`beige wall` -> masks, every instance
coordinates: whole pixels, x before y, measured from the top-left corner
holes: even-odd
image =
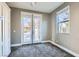
[[[17,44],[21,42],[21,30],[20,27],[21,29],[20,24],[21,23],[20,16],[20,12],[17,8],[17,10],[15,9],[11,9],[11,43],[13,44]],[[17,31],[14,33],[13,30]]]
[[[51,13],[51,23],[52,27],[51,25],[52,29],[51,28],[52,33],[50,34],[52,34],[51,39],[52,37],[52,40],[61,45],[64,46],[64,47],[69,49],[77,53],[79,53],[79,3],[73,2],[75,3],[70,2],[69,3],[65,3],[58,8],[56,10]],[[60,10],[66,6],[69,5],[70,7],[70,23],[71,21],[70,26],[71,26],[70,29],[71,27],[70,32],[69,34],[64,34],[66,33],[62,34],[57,34],[55,28],[56,30],[56,12]]]
[[[49,34],[50,29],[49,31],[48,29],[50,25],[49,21],[50,23],[49,15],[45,13],[38,12],[26,10],[25,9],[11,8],[11,44],[17,44],[21,43],[21,11],[24,11],[34,13],[39,13],[43,15],[43,18],[41,26],[41,40],[46,40],[50,39],[50,32]],[[13,32],[14,29],[16,32]]]

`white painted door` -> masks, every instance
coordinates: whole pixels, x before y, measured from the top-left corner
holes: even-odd
[[[9,20],[10,20],[9,15],[10,17],[10,10],[7,6],[3,5],[3,18],[4,16],[3,21],[3,56],[8,56],[11,50],[10,47],[10,34],[9,36],[10,32],[9,30],[11,29],[9,29],[10,25]]]
[[[10,10],[6,3],[2,2],[0,2],[0,56],[8,56],[11,50],[10,47],[11,47],[10,44]]]

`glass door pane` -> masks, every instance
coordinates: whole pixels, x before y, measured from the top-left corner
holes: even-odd
[[[27,15],[29,14],[26,15],[22,17],[23,27],[23,40],[24,38],[23,43],[28,44],[32,43],[32,15]]]
[[[36,14],[34,14],[33,17],[33,42],[40,42],[40,24],[41,16]]]

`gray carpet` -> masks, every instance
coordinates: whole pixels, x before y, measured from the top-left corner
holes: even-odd
[[[64,51],[53,45],[49,43],[44,43],[46,44],[37,44],[29,45],[25,45],[17,47],[12,48],[12,53],[8,56],[11,57],[73,57],[73,56]]]

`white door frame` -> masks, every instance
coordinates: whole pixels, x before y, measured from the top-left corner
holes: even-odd
[[[24,43],[23,40],[24,39],[23,32],[23,25],[22,24],[23,24],[22,20],[22,16],[25,15],[32,15],[32,22],[34,18],[33,19],[33,15],[40,16],[41,17],[40,24],[40,37],[41,36],[41,28],[42,18],[42,14],[34,13],[27,12],[21,11],[21,41],[21,45],[26,44],[28,43]],[[40,38],[39,40],[40,40],[39,42],[41,42],[41,37]],[[38,43],[38,42],[34,42],[34,43]],[[32,26],[33,26],[33,25],[32,24]],[[32,38],[32,40],[33,40],[33,39]]]
[[[34,42],[32,43],[37,43],[41,42],[41,30],[42,18],[42,14],[34,13],[33,14],[33,23],[34,21],[34,16],[40,16],[41,17],[40,22],[40,32],[39,30],[40,34],[39,32],[40,36],[39,41],[38,42]],[[34,25],[33,26],[34,28]]]
[[[25,16],[30,15],[32,15],[32,13],[21,11],[21,46],[22,44],[26,44],[28,43],[24,43],[24,39],[23,32],[24,34],[23,30],[23,26],[22,23],[23,25],[22,18],[23,14],[24,16],[27,15]]]

